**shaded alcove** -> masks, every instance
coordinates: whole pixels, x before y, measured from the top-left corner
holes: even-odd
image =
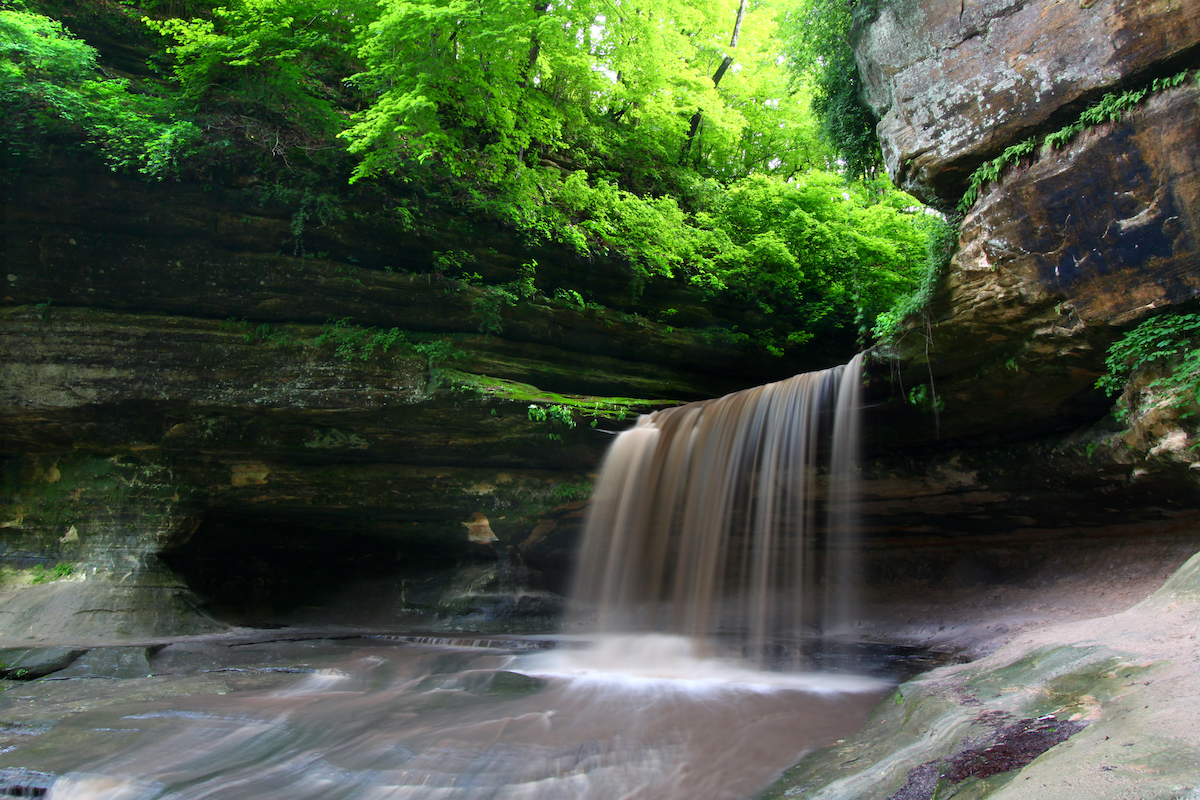
[[[535,628],[561,613],[561,597],[543,589],[543,575],[524,566],[517,554],[497,544],[472,543],[464,536],[448,537],[444,521],[423,520],[388,512],[338,509],[270,509],[222,508],[208,511],[190,536],[160,553],[161,560],[207,603],[206,610],[221,621],[250,626],[338,626],[398,630],[430,627],[483,629],[514,622]]]
[[[184,542],[161,552],[161,559],[210,605],[208,610],[220,619],[247,624],[379,624],[402,620],[421,607],[407,602],[408,585],[428,582],[432,576],[470,564],[495,562],[496,553],[484,545],[448,547],[418,534],[402,536],[405,527],[423,530],[423,526],[382,517],[364,519],[360,511],[349,521],[345,511],[276,509],[263,511],[234,508],[208,511],[194,533]]]

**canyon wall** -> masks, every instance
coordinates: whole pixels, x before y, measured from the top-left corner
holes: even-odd
[[[933,388],[943,407],[937,423],[943,440],[1013,440],[1068,430],[1103,416],[1111,401],[1092,387],[1104,370],[1105,350],[1121,333],[1158,311],[1190,307],[1200,292],[1200,103],[1195,67],[1200,65],[1200,7],[1191,2],[943,2],[936,0],[882,2],[874,19],[860,20],[855,32],[856,51],[889,172],[900,185],[949,211],[960,202],[975,167],[1030,139],[1034,149],[1011,163],[997,181],[986,182],[961,219],[959,246],[925,316],[913,322],[893,352],[908,386]],[[1045,136],[1076,121],[1083,110],[1129,91],[1144,90],[1143,100],[1114,119],[1088,125],[1057,147],[1043,142]],[[1186,80],[1163,90],[1161,80],[1187,70]]]
[[[4,458],[0,559],[7,568],[0,634],[12,636],[158,635],[211,629],[207,615],[275,625],[304,605],[309,621],[467,626],[537,625],[556,615],[572,542],[594,469],[613,432],[639,411],[730,391],[803,368],[755,356],[706,326],[736,324],[683,287],[653,286],[636,298],[625,266],[526,245],[513,236],[470,220],[445,215],[418,231],[402,224],[372,197],[352,197],[327,223],[299,218],[305,198],[278,199],[247,181],[152,184],[82,160],[63,159],[10,174],[3,209],[4,284],[0,314],[0,453]],[[443,265],[450,253],[483,278],[464,282]],[[528,290],[537,286],[572,286],[578,295],[557,299]],[[519,298],[512,284],[536,261],[532,283]],[[671,326],[645,316],[672,307]],[[490,287],[509,282],[507,297]]]
[[[389,623],[440,616],[444,625],[473,627],[553,617],[592,473],[610,437],[628,415],[663,404],[713,396],[827,363],[759,357],[712,326],[753,330],[754,321],[676,283],[650,283],[638,297],[626,266],[530,244],[475,220],[436,214],[414,229],[381,198],[352,192],[323,221],[318,192],[273,193],[247,176],[188,183],[150,183],[63,156],[7,174],[2,235],[5,268],[0,325],[0,449],[4,459],[0,557],[10,568],[0,634],[45,637],[95,632],[97,618],[115,633],[156,635],[211,627],[203,609],[246,621],[278,623],[302,605],[312,620],[365,622],[364,607],[380,608]],[[1142,376],[1125,421],[1108,416],[1113,401],[1094,388],[1108,344],[1140,318],[1195,301],[1200,276],[1200,91],[1193,72],[1184,83],[1153,93],[1119,119],[1086,128],[1060,148],[1040,147],[988,184],[962,220],[960,245],[927,310],[872,367],[865,519],[876,578],[895,581],[904,562],[936,582],[1036,567],[1037,550],[1102,529],[1124,542],[1131,527],[1184,539],[1196,507],[1194,426]],[[1195,66],[1200,58],[1200,11],[1194,3],[885,1],[854,33],[888,168],[898,184],[947,209],[958,203],[973,168],[1020,142],[1062,128],[1092,103]],[[487,288],[514,281],[535,261],[537,283],[580,293],[509,301]],[[572,421],[530,418],[530,405],[570,408]],[[338,593],[351,583],[375,599],[360,603]],[[447,272],[447,257],[466,254],[468,266]],[[481,283],[450,279],[463,271],[480,273]]]
[[[1200,5],[1174,2],[942,2],[938,0],[883,0],[873,18],[859,20],[854,33],[856,53],[888,169],[896,183],[952,213],[977,166],[1032,138],[1035,146],[986,184],[962,215],[958,247],[925,312],[909,320],[898,342],[877,351],[870,391],[872,459],[864,466],[867,538],[892,556],[874,576],[893,585],[908,576],[918,591],[1025,580],[1032,587],[1054,577],[1041,566],[1078,553],[1081,576],[1144,570],[1160,579],[1197,545],[1197,432],[1189,400],[1159,386],[1153,370],[1134,377],[1119,408],[1094,383],[1105,371],[1106,350],[1122,333],[1157,312],[1194,309],[1200,282],[1200,90]],[[1101,123],[1084,126],[1057,148],[1043,142],[1045,136],[1075,122],[1086,108],[1144,88],[1141,102]],[[1141,556],[1118,551],[1140,542],[1150,547]],[[1163,89],[1163,79],[1187,70],[1185,79]],[[1096,549],[1107,546],[1114,561],[1097,560]]]

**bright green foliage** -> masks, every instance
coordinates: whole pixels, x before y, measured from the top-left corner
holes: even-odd
[[[75,83],[88,79],[95,69],[95,50],[83,42],[73,38],[58,22],[36,14],[0,9],[0,84],[10,90],[17,84],[25,81],[48,82],[52,84]]]
[[[583,179],[612,217],[614,186],[641,196],[669,192],[690,202],[698,174],[731,179],[755,169],[792,172],[822,161],[805,161],[817,149],[801,98],[793,97],[776,57],[774,10],[765,5],[747,11],[736,50],[730,51],[729,39],[738,8],[737,0],[649,0],[634,7],[588,2],[563,5],[509,0],[423,0],[384,0],[382,16],[365,31],[361,53],[369,68],[353,79],[365,93],[378,98],[345,134],[352,151],[361,155],[356,178],[396,172],[421,182],[449,173],[475,202],[495,202],[516,220],[525,205],[568,203],[581,186],[561,186],[571,172],[586,171]],[[712,79],[725,56],[732,51],[738,60],[717,87]],[[699,110],[703,121],[695,141],[688,139],[689,119]],[[544,219],[525,220],[527,227],[543,227]]]
[[[988,183],[998,182],[1006,169],[1029,156],[1037,157],[1045,148],[1060,149],[1065,146],[1078,134],[1090,127],[1104,123],[1119,121],[1127,112],[1143,102],[1150,96],[1182,84],[1187,79],[1188,69],[1169,77],[1158,78],[1140,89],[1130,90],[1118,95],[1110,93],[1083,111],[1075,122],[1045,136],[1039,144],[1036,136],[1009,147],[997,158],[987,161],[973,172],[968,181],[968,187],[957,207],[959,212],[966,212],[977,201],[980,189]]]
[[[397,328],[386,330],[356,325],[347,318],[327,321],[321,332],[314,341],[315,346],[330,344],[335,345],[335,353],[348,363],[355,360],[367,361],[375,351],[386,352],[396,343],[405,341],[405,335]]]
[[[789,65],[797,82],[812,85],[812,107],[820,123],[821,134],[840,160],[848,174],[855,177],[876,176],[882,164],[873,115],[862,100],[861,78],[851,45],[852,29],[856,20],[869,20],[875,16],[879,0],[800,0],[786,11],[780,26]]]
[[[382,17],[371,25],[361,50],[370,68],[354,81],[379,99],[347,134],[353,150],[364,155],[356,175],[371,175],[435,161],[457,176],[484,186],[502,179],[523,181],[522,168],[540,169],[540,159],[550,155],[568,164],[612,153],[632,182],[658,180],[654,173],[677,159],[687,114],[699,107],[721,119],[721,104],[709,80],[705,48],[714,48],[719,32],[734,20],[728,3],[648,2],[635,10],[588,2],[567,5],[490,0],[468,3],[461,0],[384,0]]]
[[[863,132],[862,159],[847,158],[846,173],[872,173],[870,124],[835,110],[858,90],[813,79],[815,64],[852,72],[843,47],[851,19],[842,0],[770,0],[746,4],[735,48],[730,43],[741,0],[645,0],[635,6],[588,0],[571,4],[501,0],[164,0],[142,5],[149,14],[191,13],[190,18],[144,19],[163,36],[175,80],[166,87],[96,79],[94,51],[43,16],[7,11],[0,26],[0,100],[18,111],[0,121],[0,131],[33,130],[48,120],[75,131],[117,167],[131,167],[157,177],[212,165],[264,174],[272,200],[290,206],[294,255],[307,256],[305,232],[349,214],[349,194],[329,190],[330,175],[408,188],[393,210],[415,229],[415,214],[439,207],[499,221],[535,242],[556,241],[584,255],[618,259],[629,265],[631,296],[650,280],[691,281],[725,304],[751,309],[761,321],[754,332],[711,332],[737,340],[752,337],[775,354],[831,330],[867,331],[925,278],[928,242],[937,226],[916,201],[879,181],[855,182],[834,171],[836,151],[824,142],[811,106],[824,109],[825,136],[842,145]],[[533,266],[515,282],[478,289],[472,307],[482,333],[501,333],[506,308],[536,298]],[[363,359],[396,341],[343,320],[329,323],[319,338],[348,360]],[[447,251],[436,258],[435,275],[462,278],[475,270],[466,255]],[[576,288],[543,286],[545,293],[579,309],[589,305]],[[801,22],[820,30],[816,38],[796,32]],[[341,281],[360,281],[354,268],[343,267]]]
[[[616,250],[645,278],[682,274],[714,295],[733,295],[773,316],[774,331],[760,342],[778,351],[807,341],[818,331],[858,324],[861,331],[871,330],[877,315],[888,310],[899,296],[911,293],[923,277],[931,236],[939,235],[945,226],[914,199],[882,182],[849,185],[839,174],[811,171],[790,181],[763,175],[750,176],[721,189],[715,187],[691,215],[672,197],[642,198],[607,183],[590,186],[581,171],[554,185],[553,203],[541,207],[540,230],[584,252]],[[477,315],[485,322],[516,301],[494,290],[477,302]]]
[[[479,320],[479,332],[489,334],[500,334],[503,330],[502,316],[504,308],[514,306],[522,300],[533,299],[538,293],[534,282],[537,264],[536,260],[531,260],[520,267],[517,280],[502,285],[486,287],[472,302],[472,312]]]
[[[554,427],[564,427],[571,430],[578,425],[569,406],[554,404],[543,406],[529,404],[527,413],[530,420],[537,423],[545,423]],[[554,440],[562,440],[562,434],[552,431],[547,434],[547,438]]]
[[[1157,388],[1175,396],[1174,405],[1179,408],[1200,403],[1200,313],[1178,313],[1159,316],[1146,320],[1123,336],[1109,348],[1106,360],[1107,373],[1096,382],[1096,386],[1105,390],[1110,396],[1122,390],[1130,377],[1141,370],[1158,367],[1165,374],[1149,383],[1148,388]]]
[[[990,182],[997,182],[1008,166],[1018,163],[1021,159],[1034,153],[1038,148],[1037,139],[1032,137],[1007,148],[1001,155],[994,159],[987,161],[973,172],[968,181],[968,187],[958,205],[958,211],[964,212],[972,206],[978,197],[980,188]]]
[[[0,141],[14,155],[34,155],[48,136],[59,135],[85,140],[90,147],[100,152],[113,169],[132,168],[157,179],[178,172],[180,163],[195,151],[201,131],[189,121],[171,121],[163,100],[131,91],[126,80],[102,79],[96,72],[96,52],[92,47],[72,37],[60,23],[41,15],[20,11],[0,10]]]
[[[804,178],[788,182],[761,176],[746,178],[721,195],[711,213],[697,219],[706,228],[704,241],[697,251],[702,272],[693,278],[694,282],[732,291],[758,303],[764,311],[786,310],[805,324],[784,334],[787,343],[799,344],[825,325],[858,323],[862,330],[869,330],[878,315],[891,307],[896,297],[912,290],[919,280],[934,222],[914,199],[880,182],[847,186],[839,176],[811,171]]]
[[[922,219],[925,226],[926,238],[925,258],[911,289],[896,296],[891,307],[876,317],[873,333],[877,339],[885,339],[896,334],[905,319],[920,312],[928,307],[939,278],[945,271],[956,246],[958,229],[957,220],[949,220],[939,215],[925,213]]]
[[[220,129],[240,131],[246,139],[272,155],[283,155],[293,148],[326,147],[326,139],[343,129],[349,113],[340,111],[342,80],[358,70],[354,39],[357,29],[377,15],[375,4],[366,0],[234,0],[213,10],[211,18],[144,20],[146,24],[174,42],[167,50],[176,59],[175,76],[181,90],[180,101],[189,109],[218,116]]]
[[[691,254],[692,229],[684,211],[673,196],[641,197],[605,179],[590,180],[587,172],[577,171],[563,178],[554,174],[547,175],[541,186],[547,203],[513,204],[507,217],[512,224],[566,244],[583,253],[612,251],[625,257],[641,276],[670,276]]]

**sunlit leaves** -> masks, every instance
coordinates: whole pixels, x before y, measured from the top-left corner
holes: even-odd
[[[787,154],[811,148],[789,148],[801,128],[774,45],[774,11],[764,6],[747,15],[733,70],[717,90],[711,77],[730,50],[728,42],[738,6],[734,0],[716,2],[645,0],[641,3],[583,2],[564,4],[502,0],[385,0],[381,17],[364,32],[360,53],[369,67],[353,80],[377,99],[345,135],[351,149],[362,158],[356,177],[403,171],[409,162],[435,160],[456,176],[469,173],[485,183],[511,180],[523,168],[536,168],[547,160],[570,168],[583,167],[636,192],[671,191],[675,186],[691,116],[700,110],[705,121],[686,166],[731,180],[753,169],[773,169],[795,163]],[[760,128],[757,136],[745,135],[752,124]],[[783,158],[769,152],[776,145]]]
[[[354,38],[358,29],[375,17],[375,4],[369,0],[234,0],[214,10],[212,18],[143,20],[172,43],[167,49],[175,60],[175,75],[185,100],[198,110],[230,116],[246,113],[265,126],[262,135],[284,127],[302,136],[334,134],[344,126],[336,106],[343,80],[357,70]]]
[[[69,34],[59,22],[37,14],[0,9],[0,87],[16,81],[49,81],[53,82],[80,81],[90,76],[95,67],[96,54],[94,49]]]
[[[158,179],[178,171],[179,161],[194,152],[200,132],[191,122],[170,120],[165,103],[150,95],[130,92],[126,80],[104,79],[96,70],[96,50],[74,37],[58,22],[34,13],[0,10],[0,144],[11,154],[33,155],[50,136],[62,135],[100,153],[112,169],[131,168]]]
[[[825,140],[838,155],[848,173],[853,176],[872,176],[878,173],[881,160],[873,119],[861,96],[861,80],[850,42],[855,17],[872,17],[878,5],[878,0],[797,0],[786,12],[781,25],[786,57],[798,81],[813,86],[813,105]]]

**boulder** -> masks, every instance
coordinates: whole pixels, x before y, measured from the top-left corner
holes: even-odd
[[[57,672],[66,668],[87,651],[82,649],[55,647],[12,649],[0,649],[0,677],[12,680],[33,680]]]
[[[1178,67],[1200,47],[1200,7],[1188,2],[1121,0],[883,0],[876,18],[858,27],[854,44],[864,81],[865,99],[880,121],[877,128],[888,170],[898,185],[930,202],[952,205],[960,198],[967,177],[982,161],[1032,134],[1066,124],[1084,103]]]
[[[112,679],[123,679],[144,678],[151,674],[150,658],[154,648],[140,647],[100,647],[91,649],[77,659],[68,667],[54,674],[51,679],[97,678]]]
[[[1200,124],[1200,87],[1187,85],[1158,94],[1122,120],[1085,130],[1062,150],[1044,148],[1038,157],[988,187],[962,223],[960,246],[932,301],[927,319],[912,327],[896,348],[908,386],[932,384],[945,406],[939,418],[941,436],[949,439],[995,436],[1024,437],[1067,429],[1102,417],[1111,402],[1092,386],[1103,372],[1106,349],[1121,332],[1148,315],[1194,301],[1200,294],[1200,145],[1193,133]],[[932,430],[932,420],[922,429],[927,437]]]
[[[972,663],[939,668],[901,686],[878,706],[860,732],[800,762],[761,798],[785,797],[925,800],[950,795],[997,798],[1057,797],[1102,800],[1130,797],[1181,797],[1193,795],[1198,787],[1195,765],[1200,757],[1200,731],[1195,724],[1194,699],[1200,686],[1195,667],[1195,630],[1200,618],[1200,558],[1197,554],[1149,598],[1118,614],[1056,625],[1023,634],[988,657]]]

